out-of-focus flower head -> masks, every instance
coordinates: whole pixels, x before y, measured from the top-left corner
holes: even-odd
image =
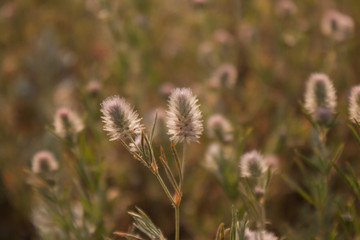
[[[232,131],[233,131],[232,127],[230,123],[223,115],[219,114],[214,114],[208,119],[207,124],[207,132],[209,137],[212,138],[217,138],[224,142],[228,142],[232,141],[233,137]]]
[[[57,161],[53,154],[49,151],[45,150],[43,150],[38,152],[33,156],[32,161],[31,168],[33,172],[37,174],[44,173],[54,172],[54,171],[58,170],[59,166]]]
[[[125,99],[118,96],[112,96],[104,100],[101,104],[102,119],[104,124],[104,129],[108,134],[110,138],[110,141],[120,140],[124,140],[130,136],[135,135],[139,135],[144,128],[144,127],[141,123],[141,118],[139,118],[138,114],[130,105]]]
[[[352,88],[351,91],[349,99],[349,119],[353,122],[360,122],[360,85],[359,85]]]
[[[251,177],[253,178],[261,176],[261,175],[267,171],[268,167],[268,166],[263,156],[258,152],[254,150],[254,151],[249,152],[242,155],[240,159],[240,164],[239,162],[241,177],[247,178]]]
[[[252,231],[248,228],[245,228],[245,230],[244,234],[245,240],[278,240],[278,239],[274,234],[263,230],[259,231]]]
[[[209,81],[209,83],[210,87],[215,88],[225,88],[230,89],[234,87],[236,83],[237,79],[237,70],[233,64],[228,64],[228,63],[222,65],[216,69]]]
[[[167,115],[167,122],[168,134],[171,136],[170,139],[172,141],[176,144],[180,142],[189,142],[193,141],[198,142],[198,138],[199,138],[203,131],[202,114],[199,108],[198,99],[193,95],[192,91],[188,88],[177,88],[173,90],[169,100]]]
[[[313,120],[323,124],[327,124],[331,122],[337,103],[336,91],[332,83],[327,75],[320,73],[312,74],[307,82],[306,89],[304,97],[305,103],[304,101],[304,106],[307,112],[312,116]]]
[[[283,17],[295,15],[296,14],[298,10],[296,5],[295,4],[292,0],[278,0],[276,6],[276,13],[280,16],[285,16]]]
[[[321,29],[324,35],[328,36],[339,42],[344,40],[349,37],[349,36],[354,30],[355,25],[353,19],[349,16],[339,12],[335,10],[327,10],[324,14],[322,19],[321,22]]]
[[[77,113],[65,107],[61,107],[63,108],[59,108],[55,114],[54,119],[54,123],[55,133],[59,136],[63,138],[71,138],[75,137],[77,133],[81,132],[84,128],[84,125]]]
[[[98,96],[102,88],[102,84],[97,80],[92,80],[90,81],[89,81],[86,87],[86,90],[89,95],[93,97],[94,97]]]

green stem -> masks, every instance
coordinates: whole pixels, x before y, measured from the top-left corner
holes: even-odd
[[[167,196],[173,205],[175,206],[175,203],[173,198],[167,187],[164,182],[162,178],[158,172],[154,172],[154,173],[162,187]]]
[[[181,165],[181,175],[180,180],[181,192],[183,188],[184,170],[185,161],[186,153],[186,144],[184,141],[183,146],[183,151]]]
[[[180,224],[179,217],[179,205],[175,206],[175,240],[179,240],[179,228]]]

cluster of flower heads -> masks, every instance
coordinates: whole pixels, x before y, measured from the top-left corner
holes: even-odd
[[[187,88],[175,88],[171,94],[169,100],[167,115],[167,121],[168,133],[170,136],[170,140],[175,144],[182,142],[188,142],[193,141],[197,142],[203,130],[202,121],[202,115],[200,111],[197,98],[193,94],[191,90]],[[141,124],[141,119],[136,112],[125,99],[117,96],[113,96],[104,100],[101,105],[102,118],[104,123],[104,130],[108,132],[111,140],[124,140],[130,136],[138,136],[145,127]]]
[[[304,107],[308,114],[310,114],[313,120],[321,124],[328,124],[332,122],[334,114],[336,113],[337,99],[336,95],[336,91],[332,82],[326,74],[320,73],[313,73],[309,78],[307,82],[306,89],[304,96]],[[360,86],[356,86],[351,89],[349,100],[349,119],[353,122],[360,122]]]

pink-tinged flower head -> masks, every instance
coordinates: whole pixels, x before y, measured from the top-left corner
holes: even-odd
[[[230,89],[234,87],[236,83],[237,79],[237,70],[235,66],[231,64],[224,64],[217,68],[216,70],[211,78],[210,77],[209,83],[210,87],[215,88],[226,88]]]
[[[340,42],[346,39],[354,30],[354,21],[351,17],[341,13],[335,10],[327,10],[323,16],[321,23],[321,29],[324,35],[328,36],[334,39],[335,40]]]
[[[349,99],[349,119],[354,122],[355,122],[355,119],[358,122],[360,122],[360,85],[359,85],[352,88],[351,91]]]
[[[133,108],[125,99],[118,96],[112,96],[104,100],[101,104],[102,119],[104,124],[104,130],[107,131],[111,141],[128,138],[128,136],[140,134],[142,129],[145,129],[141,123],[141,118],[139,118],[138,114]]]
[[[260,176],[267,171],[268,167],[264,158],[260,153],[254,150],[254,151],[249,152],[242,155],[240,159],[240,165],[239,163],[240,168],[240,172],[242,177],[258,177]]]
[[[34,173],[38,174],[43,173],[52,172],[57,170],[59,166],[57,161],[53,154],[49,151],[45,150],[43,150],[38,152],[33,156],[32,161],[31,168]]]
[[[168,134],[171,136],[170,139],[172,141],[176,144],[183,141],[188,142],[193,141],[198,142],[198,138],[199,138],[203,131],[202,116],[198,103],[198,99],[193,95],[192,91],[188,88],[177,88],[173,90],[169,100],[167,115],[167,122]]]
[[[78,115],[73,111],[65,107],[61,107],[63,108],[59,108],[55,114],[54,119],[54,125],[55,131],[59,136],[63,138],[72,137],[84,129],[84,126],[82,121]]]
[[[337,101],[336,92],[333,84],[327,75],[320,73],[316,73],[311,75],[307,83],[304,99],[304,106],[306,110],[312,117],[315,121],[324,122],[329,122],[329,120],[335,112],[336,104],[337,106]]]

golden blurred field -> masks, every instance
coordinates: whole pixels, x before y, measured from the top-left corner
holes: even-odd
[[[241,201],[232,199],[224,191],[214,175],[204,167],[206,149],[212,141],[207,134],[206,121],[211,115],[219,113],[226,117],[241,136],[252,129],[243,146],[245,151],[256,149],[275,158],[279,165],[279,173],[273,176],[266,201],[268,229],[285,239],[317,239],[312,223],[314,208],[280,177],[284,173],[306,189],[306,184],[296,163],[300,158],[297,153],[311,157],[315,148],[312,127],[301,110],[306,82],[311,73],[325,72],[333,82],[338,94],[337,123],[328,133],[327,147],[333,152],[343,143],[344,149],[336,165],[345,170],[348,162],[359,177],[360,171],[358,158],[360,151],[348,125],[348,99],[351,87],[360,83],[360,3],[356,0],[329,1],[289,0],[86,0],[2,0],[0,6],[0,239],[41,239],[30,214],[38,199],[28,182],[28,171],[32,157],[38,150],[47,149],[52,151],[66,171],[62,177],[65,183],[71,183],[74,176],[72,155],[48,129],[53,129],[53,117],[57,108],[65,106],[77,111],[86,125],[81,137],[87,157],[104,166],[103,186],[109,203],[101,213],[105,229],[101,236],[118,239],[110,234],[114,231],[126,231],[133,221],[127,212],[138,206],[148,214],[168,239],[174,239],[173,210],[153,176],[126,151],[119,142],[110,142],[102,128],[100,104],[107,96],[121,95],[135,106],[149,130],[157,108],[166,109],[170,90],[175,87],[189,87],[198,97],[206,129],[198,144],[189,144],[180,223],[181,239],[214,239],[219,223],[231,224],[231,208],[241,206]],[[351,207],[353,219],[359,218],[359,200],[335,169],[330,174],[330,202],[335,203],[328,216],[329,226],[337,232],[335,239],[360,239],[358,219],[349,227],[342,224],[341,218]],[[324,30],[324,18],[333,9],[352,18],[353,27],[343,35],[331,35]],[[235,86],[214,86],[213,78],[218,68],[227,63],[236,69]],[[154,142],[157,153],[161,144],[169,154],[170,144],[162,115],[164,110],[157,110],[159,119]],[[69,199],[77,199],[77,190],[69,189]]]

